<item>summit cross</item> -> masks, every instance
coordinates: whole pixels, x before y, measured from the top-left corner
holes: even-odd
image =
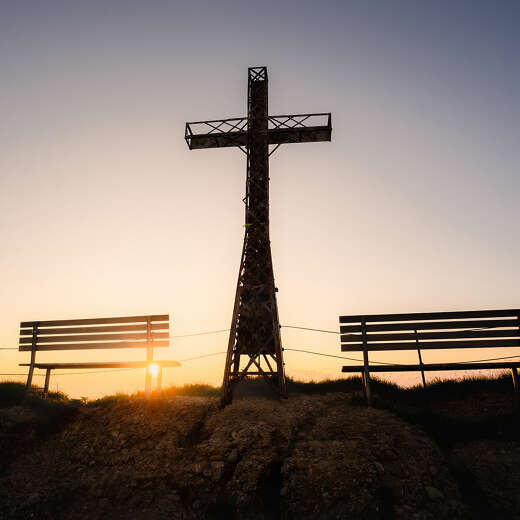
[[[331,113],[268,116],[268,79],[266,67],[253,67],[248,69],[248,104],[247,117],[186,123],[185,139],[190,150],[226,147],[239,147],[247,156],[246,196],[243,200],[245,204],[245,232],[223,379],[222,392],[223,403],[232,400],[234,386],[247,376],[263,376],[276,385],[280,396],[286,396],[286,384],[278,313],[269,234],[269,157],[281,144],[331,141]]]

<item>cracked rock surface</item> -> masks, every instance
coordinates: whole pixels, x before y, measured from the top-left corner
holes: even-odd
[[[82,407],[75,419],[60,432],[52,435],[17,457],[0,477],[0,518],[77,519],[175,519],[226,518],[254,519],[281,518],[347,518],[446,519],[469,518],[438,446],[418,428],[398,419],[389,412],[349,404],[348,394],[335,393],[326,395],[295,395],[281,402],[260,398],[238,399],[221,411],[213,398],[179,397],[147,402],[134,398],[113,398]]]

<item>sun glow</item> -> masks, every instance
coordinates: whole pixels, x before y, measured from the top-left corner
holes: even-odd
[[[153,363],[148,366],[148,369],[151,375],[155,377],[158,373],[159,371],[159,367],[157,364]]]

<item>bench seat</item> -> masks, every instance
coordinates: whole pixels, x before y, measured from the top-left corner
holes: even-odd
[[[40,369],[74,369],[97,368],[146,368],[150,363],[158,365],[160,367],[178,367],[182,365],[177,361],[155,360],[151,362],[147,361],[113,362],[90,362],[68,363],[34,363],[34,367]],[[30,366],[30,363],[22,363],[18,366]]]

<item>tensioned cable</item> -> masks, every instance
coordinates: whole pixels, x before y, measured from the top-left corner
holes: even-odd
[[[145,367],[134,367],[130,368],[123,368],[108,370],[99,371],[77,372],[54,373],[53,376],[65,376],[72,375],[97,374],[102,374],[106,373],[123,371],[132,370],[140,368],[147,368]],[[0,374],[0,376],[27,376],[27,373],[3,373],[5,374]],[[33,376],[39,377],[43,377],[47,374],[33,373]],[[56,370],[55,368],[50,370]]]
[[[147,367],[131,367],[129,368],[121,368],[109,370],[105,370],[101,369],[103,371],[95,370],[96,371],[77,372],[55,373],[55,376],[75,375],[96,374],[101,374],[131,370],[145,368]],[[203,355],[195,357],[178,360],[182,362],[194,360],[227,353],[223,351]],[[25,376],[28,374],[22,373],[7,373],[3,374],[0,374],[0,376]],[[36,374],[36,373],[32,375],[42,377],[46,374]]]
[[[61,376],[70,375],[77,375],[94,374],[92,373],[101,374],[124,371],[133,370],[141,368],[147,368],[145,367],[132,367],[128,368],[121,368],[109,370],[104,370],[101,372],[97,371],[77,372],[56,373],[55,375]]]
[[[301,352],[335,358],[346,359],[353,361],[363,362],[363,360],[341,356],[328,354],[305,350],[300,349],[288,348],[284,348],[284,350]],[[510,356],[495,358],[490,358],[484,359],[463,361],[453,362],[453,364],[460,364],[475,363],[487,361],[491,361],[507,359],[511,359],[520,358],[520,354],[515,356]],[[391,363],[372,360],[369,362],[371,363],[390,365],[394,365],[397,363]],[[416,364],[398,364],[405,366],[412,366]]]
[[[335,358],[351,360],[352,361],[363,362],[363,360],[359,359],[342,356],[335,355],[322,353],[318,352],[305,350],[286,347],[283,348],[284,351],[293,351],[306,353],[318,355],[326,357],[330,357]],[[388,363],[375,361],[371,361],[371,363],[386,364],[390,365],[394,363]]]
[[[27,374],[25,373],[0,373],[0,376],[27,376]],[[32,374],[35,376],[43,376],[46,374]]]
[[[223,329],[219,330],[209,331],[193,333],[181,335],[175,335],[171,337],[173,338],[180,338],[196,336],[211,334],[226,332],[230,331],[230,329]]]
[[[501,360],[505,359],[509,359],[520,358],[520,356],[516,355],[518,356],[511,356],[495,358],[490,358],[478,360],[468,361],[464,361],[454,362],[458,364],[471,363],[487,361]]]
[[[336,331],[332,331],[321,329],[310,328],[304,327],[294,326],[284,325],[280,325],[280,328],[287,328],[304,330],[320,332],[327,333],[336,334],[340,334],[340,332]]]
[[[222,352],[217,352],[203,355],[190,358],[187,358],[179,360],[179,362],[182,362],[194,360],[208,357],[227,353],[227,351],[220,351]]]
[[[76,375],[95,374],[100,374],[132,370],[143,368],[146,367],[134,367],[130,368],[122,368],[110,370],[81,372],[55,373],[56,376]],[[362,360],[348,357],[322,353],[318,352],[286,347],[283,351],[293,351],[328,357],[351,360],[352,361],[362,362]],[[463,365],[469,363],[474,363],[499,360],[520,358],[520,354],[516,356],[510,356],[494,358],[488,358],[484,359],[454,362],[452,363]],[[179,361],[188,361],[227,353],[223,351],[185,359]],[[26,373],[0,373],[0,376],[26,376]],[[373,364],[395,365],[396,363],[383,362],[373,360],[369,362]],[[35,372],[34,376],[39,377],[45,376],[45,374],[36,374]],[[404,366],[412,366],[415,364],[398,364]]]
[[[341,359],[345,359],[362,363],[362,360],[348,357],[322,353],[313,351],[291,348],[284,348],[284,350],[293,351]],[[97,371],[79,372],[60,373],[54,374],[59,376],[70,375],[98,374],[128,370],[132,370],[143,367],[133,367],[131,368],[122,368],[111,370],[106,370],[102,372]],[[206,331],[174,336],[172,338],[181,338],[220,333],[229,331],[232,329],[221,329],[212,331]],[[286,325],[280,325],[280,328],[288,328],[311,331],[334,334],[341,334],[340,332],[314,328]],[[507,357],[491,358],[467,361],[453,362],[455,364],[475,363],[489,361],[520,358],[520,356],[505,356]],[[195,360],[227,353],[224,351],[222,352],[217,352],[180,360],[180,362]],[[463,329],[466,331],[477,331],[503,327],[490,325],[489,327],[483,327],[471,329]],[[24,376],[27,374],[11,373],[0,374],[2,376]],[[392,365],[396,363],[383,362],[374,360],[370,363],[377,364]],[[15,347],[0,348],[0,350],[19,350]],[[45,374],[33,374],[36,376],[42,376]],[[342,334],[348,336],[353,336],[353,334]]]
[[[319,332],[347,336],[355,336],[354,334],[342,333],[338,331],[334,331],[323,329],[286,325],[280,325],[280,328],[287,328],[303,330]],[[213,334],[225,332],[228,332],[232,329],[226,328],[228,329],[222,329],[210,331],[203,331],[199,332],[180,335],[173,335],[172,338],[179,338],[192,337],[196,336]],[[503,328],[499,326],[488,326],[490,327],[485,327],[470,329],[466,329],[462,328],[463,331],[474,331],[485,330],[495,328]],[[18,350],[18,347],[9,347],[3,348],[3,346],[0,350]]]
[[[338,331],[331,331],[329,330],[312,328],[296,326],[280,325],[280,328],[287,328],[303,330],[319,332],[325,333],[336,334],[340,334],[343,336],[348,336],[359,337],[358,335],[350,333],[342,333]],[[462,327],[461,330],[467,332],[485,330],[496,328],[504,328],[499,326],[490,326],[488,327],[482,327],[478,328],[468,329]],[[417,329],[420,330],[422,329]]]

